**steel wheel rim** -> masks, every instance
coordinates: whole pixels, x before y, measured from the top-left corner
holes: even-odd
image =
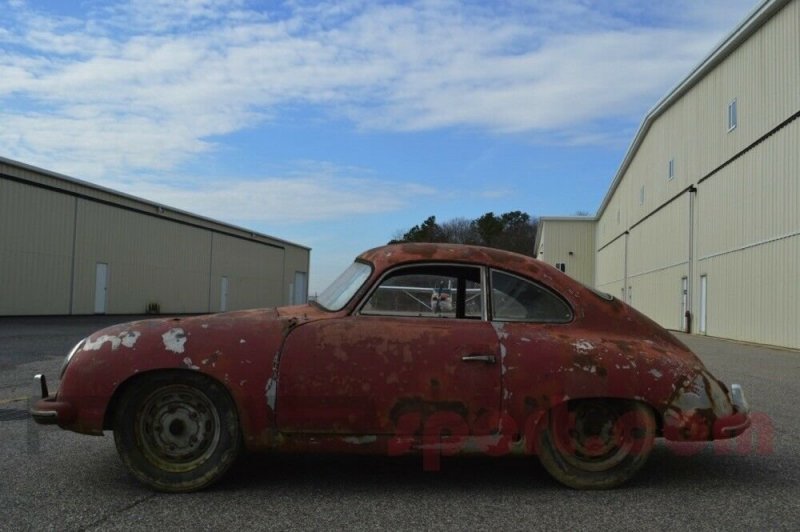
[[[560,422],[566,424],[555,427],[555,443],[562,458],[567,464],[584,471],[600,472],[612,469],[629,457],[636,447],[635,435],[641,429],[630,425],[630,415],[622,415],[610,405],[591,404],[580,405],[573,411],[561,417]]]
[[[201,391],[193,387],[182,385],[171,385],[156,390],[144,400],[135,420],[136,436],[146,459],[161,469],[176,472],[183,472],[192,470],[208,460],[214,453],[219,443],[221,432],[221,425],[218,413],[212,401]]]

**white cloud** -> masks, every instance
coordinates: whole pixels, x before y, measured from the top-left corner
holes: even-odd
[[[215,183],[199,182],[186,177],[164,181],[135,180],[106,182],[100,180],[100,184],[140,197],[182,210],[199,213],[209,217],[249,225],[266,223],[279,224],[310,222],[355,217],[403,209],[413,202],[435,197],[436,191],[431,187],[410,183],[399,183],[372,177],[364,177],[359,169],[337,168],[330,165],[305,163],[299,166],[303,169],[283,176],[244,180],[240,179],[221,180]]]
[[[551,134],[568,142],[586,142],[594,122],[622,117],[636,121],[670,86],[679,81],[715,42],[752,1],[697,3],[680,0],[644,10],[638,1],[598,4],[576,1],[473,5],[445,0],[399,5],[350,2],[269,4],[274,11],[254,12],[241,0],[133,0],[87,13],[81,19],[35,12],[35,3],[8,2],[0,33],[0,42],[9,44],[0,54],[0,150],[5,155],[90,177],[150,169],[167,169],[215,147],[211,140],[276,117],[283,106],[313,105],[322,112],[345,117],[364,129],[412,131],[452,127],[470,127],[502,133]],[[722,24],[709,14],[714,10],[726,14]]]

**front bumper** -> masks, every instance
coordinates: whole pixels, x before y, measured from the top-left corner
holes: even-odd
[[[52,396],[49,393],[45,376],[41,374],[34,375],[33,389],[30,398],[30,413],[34,421],[39,424],[46,425],[56,425],[63,426],[75,420],[75,409],[68,403],[59,401],[56,394]]]

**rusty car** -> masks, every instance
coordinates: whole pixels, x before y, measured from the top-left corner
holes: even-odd
[[[437,469],[442,456],[471,453],[536,455],[553,478],[574,489],[611,488],[627,481],[642,467],[659,437],[682,442],[733,438],[750,426],[749,407],[740,386],[724,384],[711,375],[700,359],[672,334],[624,302],[582,284],[553,267],[531,257],[490,248],[458,245],[405,243],[365,251],[316,300],[304,305],[206,315],[151,319],[112,326],[92,334],[77,344],[65,358],[56,392],[50,393],[44,375],[36,375],[31,415],[37,422],[95,436],[111,429],[119,456],[133,477],[153,489],[169,492],[197,491],[220,479],[242,452],[282,452],[420,454],[425,469]]]

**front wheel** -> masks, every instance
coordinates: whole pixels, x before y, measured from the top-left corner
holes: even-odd
[[[546,426],[538,434],[538,452],[541,463],[556,480],[574,489],[606,489],[615,487],[629,480],[645,463],[654,445],[656,424],[653,412],[648,406],[637,402],[606,400],[577,400],[558,406],[549,412]]]
[[[218,480],[234,462],[241,448],[241,436],[235,406],[226,389],[219,383],[201,374],[167,372],[144,377],[130,386],[121,398],[114,421],[114,438],[119,455],[128,469],[139,481],[156,490],[168,492],[186,492],[202,489]]]

